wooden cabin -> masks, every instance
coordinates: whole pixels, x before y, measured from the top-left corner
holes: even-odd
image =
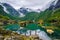
[[[26,27],[25,26],[31,23],[33,23],[33,21],[21,21],[17,23],[22,27]]]
[[[21,27],[25,27],[26,25],[26,21],[20,21],[22,22],[18,22]]]

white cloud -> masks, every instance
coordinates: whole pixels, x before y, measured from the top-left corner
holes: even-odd
[[[45,8],[45,7],[47,8],[49,5],[48,4],[49,3],[53,2],[55,0],[0,0],[0,2],[8,3],[14,7],[16,9],[18,9],[23,6],[24,7],[26,7],[34,9],[38,9],[39,8],[44,10]],[[48,6],[47,7],[46,7],[46,5],[48,5]]]

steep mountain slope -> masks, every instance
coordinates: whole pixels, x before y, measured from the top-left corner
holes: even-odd
[[[39,17],[39,13],[35,12],[28,12],[30,13],[26,14],[25,18],[28,20],[35,20]]]
[[[28,9],[27,8],[21,7],[22,8],[18,9],[18,13],[19,12],[25,15],[26,14],[28,13]]]
[[[56,2],[55,8],[60,8],[60,0],[58,0],[57,4]]]
[[[18,8],[18,12],[19,12],[25,15],[29,13],[30,12],[34,12],[38,13],[42,10],[38,9],[34,9],[22,7],[19,9]]]
[[[57,8],[49,19],[50,23],[52,22],[55,26],[60,26],[60,7],[58,10]]]
[[[53,1],[50,5],[49,10],[53,10],[54,9],[60,8],[60,0],[56,0],[58,1]]]
[[[24,17],[21,17],[21,20],[26,20],[30,21],[35,20],[38,18],[39,13],[35,12],[28,12],[27,15],[26,13]]]
[[[3,7],[0,5],[0,18],[2,16],[6,17],[5,16],[9,18],[10,19],[16,19],[16,18],[12,16],[5,12]]]
[[[9,13],[8,14],[12,16],[16,16],[19,17],[20,16],[19,12],[18,12],[10,5],[6,3],[2,3],[2,4],[6,9]]]
[[[46,9],[46,10],[40,13],[38,19],[42,19],[46,21],[47,21],[47,19],[51,16],[52,12],[52,10],[50,10]]]

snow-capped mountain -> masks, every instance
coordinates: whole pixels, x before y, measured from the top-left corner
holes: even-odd
[[[40,9],[35,10],[28,8],[21,7],[21,8],[17,10],[10,5],[11,4],[5,3],[0,3],[1,6],[2,4],[2,8],[3,7],[5,12],[8,14],[12,15],[13,16],[23,17],[29,12],[33,12],[31,11],[36,12],[40,12]]]
[[[57,0],[53,1],[50,5],[49,10],[52,10],[54,8],[55,9],[60,8],[60,0]]]
[[[41,10],[38,8],[39,9],[34,9],[22,7],[20,9],[16,9],[11,6],[10,4],[6,3],[0,3],[1,6],[2,4],[2,8],[3,7],[5,12],[13,16],[15,16],[24,17],[27,13],[32,12],[39,12],[40,14]],[[52,7],[59,8],[60,8],[60,0],[56,0],[51,3],[49,8],[47,9],[51,10],[54,8]],[[48,3],[48,5],[49,5],[49,4]]]
[[[27,8],[21,7],[22,8],[18,9],[18,12],[25,14],[28,13],[28,9]]]
[[[40,12],[42,10],[38,9],[33,9],[22,7],[19,9],[18,10],[19,12],[25,14],[27,14],[29,12]]]
[[[10,4],[4,3],[0,3],[4,9],[5,12],[13,16],[20,16],[19,12],[16,12],[18,11],[14,9]]]
[[[57,4],[56,2],[55,8],[60,8],[60,0],[58,0]]]
[[[3,10],[7,13],[9,13],[6,9],[2,4],[1,2],[0,5],[5,9]]]

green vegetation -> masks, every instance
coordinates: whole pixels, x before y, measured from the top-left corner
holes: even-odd
[[[18,20],[18,18],[10,15],[4,11],[2,6],[0,4],[0,19],[1,17],[5,19],[6,18],[7,19]]]
[[[12,16],[5,12],[4,11],[2,6],[0,6],[0,19],[7,20],[11,20],[9,19],[14,20],[16,21],[16,20],[23,21],[33,21],[34,20],[35,21],[35,24],[30,24],[26,26],[28,27],[25,28],[30,29],[34,29],[35,28],[36,29],[37,28],[37,29],[41,27],[43,26],[44,26],[46,30],[49,29],[54,30],[54,33],[50,36],[56,36],[56,37],[59,36],[60,36],[60,8],[54,10],[54,13],[53,10],[50,10],[46,9],[45,11],[41,11],[40,13],[35,12],[31,12],[27,13],[25,17],[20,17],[20,18]],[[41,24],[38,28],[37,26],[38,25],[34,25],[36,24],[38,24],[36,23],[40,20],[43,20],[43,25],[41,26]],[[8,25],[8,28],[12,28],[12,29],[9,30],[14,30],[12,27],[16,26],[15,25],[11,26],[12,25]],[[16,27],[15,28],[17,31]],[[13,22],[13,21],[12,20],[12,22]],[[19,21],[17,21],[17,22],[18,22]],[[40,23],[41,23],[41,22],[40,21]],[[17,24],[17,23],[16,22],[16,24]],[[18,26],[18,28],[19,28],[19,27]],[[53,34],[54,34],[55,35],[53,35]],[[59,35],[57,35],[57,34],[58,34]]]
[[[30,12],[28,13],[27,13],[25,17],[21,17],[20,19],[26,21],[26,20],[29,21],[36,20],[39,16],[38,17],[39,13],[35,12]]]
[[[53,23],[51,24],[60,28],[60,9],[56,9],[52,15],[48,20],[49,23]]]

